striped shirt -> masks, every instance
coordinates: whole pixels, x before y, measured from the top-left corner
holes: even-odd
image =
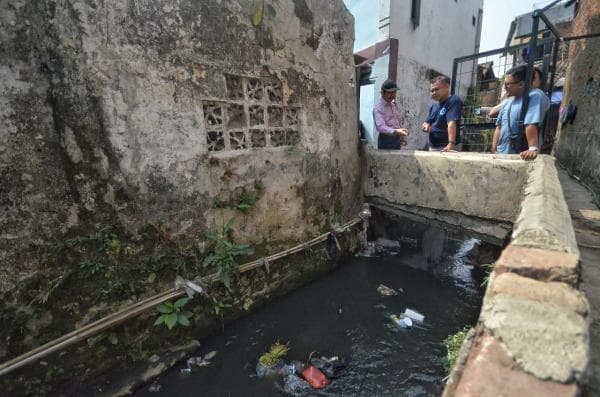
[[[401,121],[399,112],[395,100],[390,103],[387,102],[381,97],[373,109],[373,116],[376,129],[379,133],[394,135],[394,130],[401,128]]]

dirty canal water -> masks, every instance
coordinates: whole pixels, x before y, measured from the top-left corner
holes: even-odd
[[[286,359],[306,362],[313,351],[328,357],[337,356],[347,360],[348,365],[339,378],[333,379],[326,388],[310,395],[351,396],[429,396],[442,394],[446,373],[444,362],[446,351],[443,341],[448,335],[476,322],[483,294],[483,271],[471,265],[480,240],[439,229],[427,228],[424,241],[401,243],[398,255],[371,257],[354,257],[339,266],[335,271],[256,312],[227,326],[222,334],[203,341],[196,356],[216,351],[209,365],[194,367],[188,375],[181,372],[188,367],[184,361],[150,385],[143,386],[135,396],[286,396],[281,376],[259,378],[256,374],[257,359],[276,341],[287,343],[290,349]],[[414,323],[413,329],[402,329],[390,319],[390,315],[403,313],[407,307],[426,316],[423,323]],[[378,290],[380,283],[395,290],[398,295],[383,295]]]

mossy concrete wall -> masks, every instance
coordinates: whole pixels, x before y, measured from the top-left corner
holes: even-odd
[[[304,0],[265,2],[246,0],[222,1],[19,0],[0,2],[0,319],[0,358],[2,362],[123,306],[171,286],[177,272],[189,278],[217,270],[203,266],[203,259],[216,249],[207,241],[207,231],[228,229],[223,236],[252,246],[251,258],[263,256],[318,234],[354,217],[360,204],[358,140],[354,89],[348,84],[354,76],[352,52],[354,22],[341,1],[309,2]]]

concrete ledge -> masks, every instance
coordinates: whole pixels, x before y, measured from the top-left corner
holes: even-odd
[[[579,253],[571,220],[553,160],[550,156],[541,156],[529,165],[528,176],[518,216],[514,226],[511,243],[507,246],[496,263],[485,296],[475,336],[469,342],[468,353],[454,369],[443,396],[579,396],[579,384],[587,368],[589,360],[589,307],[586,299],[577,289],[579,277]]]
[[[575,254],[557,251],[552,251],[545,249],[522,247],[511,244],[504,250],[496,263],[495,270],[498,274],[506,272],[512,272],[527,277],[542,281],[558,281],[577,286],[579,277],[579,256]]]
[[[490,397],[505,396],[520,396],[537,397],[560,396],[569,397],[578,395],[578,389],[576,383],[565,384],[549,381],[541,380],[520,370],[516,365],[510,354],[499,341],[488,333],[484,333],[476,342],[470,352],[461,377],[452,394],[456,396]]]
[[[555,160],[552,156],[541,155],[535,161],[531,162],[523,199],[521,203],[521,210],[513,228],[512,244],[522,246],[579,254],[568,207],[565,201],[555,165]]]
[[[562,283],[536,281],[515,275],[504,274],[495,277],[487,292],[479,320],[488,332],[502,342],[507,350],[522,370],[541,379],[565,383],[570,383],[580,379],[587,366],[588,356],[588,325],[586,319],[588,308],[585,299],[580,292]]]
[[[589,306],[587,301],[582,293],[568,285],[561,282],[551,282],[545,283],[510,273],[500,274],[496,271],[486,295],[486,299],[491,299],[496,296],[502,294],[509,295],[521,299],[525,299],[552,305],[561,310],[571,311],[582,316],[587,316],[589,312]]]
[[[514,222],[518,214],[524,184],[528,177],[527,172],[528,165],[517,156],[495,155],[471,153],[446,153],[402,150],[398,151],[366,149],[366,164],[363,179],[364,193],[366,197],[377,198],[396,204],[458,213],[489,220]]]

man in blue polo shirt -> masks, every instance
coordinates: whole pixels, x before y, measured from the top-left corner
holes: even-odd
[[[505,103],[497,119],[497,126],[493,135],[491,153],[515,154],[519,153],[522,159],[527,160],[531,160],[536,158],[539,151],[539,127],[543,121],[546,109],[542,90],[532,89],[529,93],[529,101],[524,121],[525,135],[528,146],[528,150],[520,151],[520,148],[514,147],[514,140],[522,133],[519,124],[523,97],[525,94],[525,81],[527,69],[526,64],[509,69],[506,73],[504,86],[508,96],[514,97]]]
[[[445,76],[439,76],[431,80],[430,85],[430,90],[431,98],[436,101],[430,108],[427,119],[421,126],[422,131],[429,134],[430,150],[437,151],[460,151],[460,123],[462,107],[462,102],[459,97],[450,94],[450,79]]]

